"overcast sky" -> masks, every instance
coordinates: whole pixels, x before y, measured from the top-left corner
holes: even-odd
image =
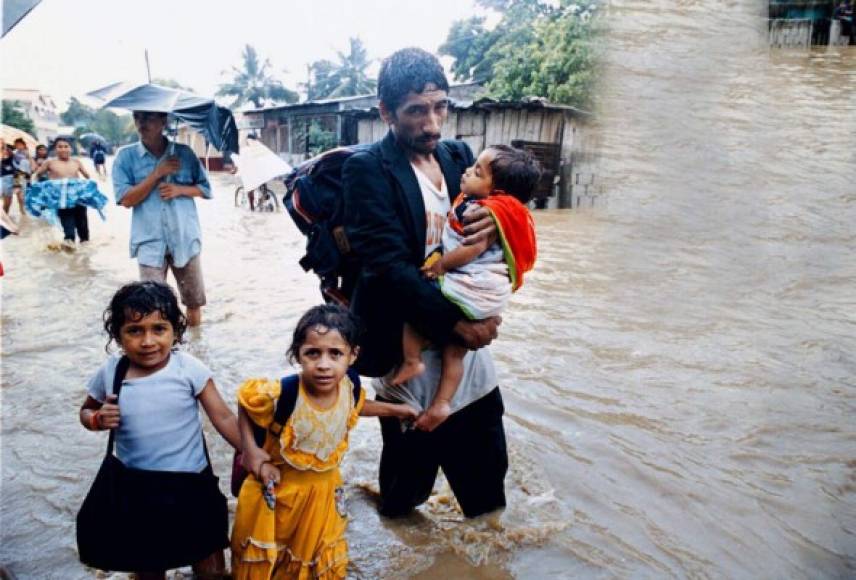
[[[146,82],[144,51],[148,47],[152,76],[172,78],[201,94],[212,96],[232,65],[239,65],[242,48],[248,42],[272,62],[272,72],[293,89],[306,79],[306,64],[324,58],[335,60],[336,51],[347,51],[349,37],[360,36],[372,59],[380,59],[399,48],[416,45],[434,53],[444,40],[453,21],[479,13],[472,0],[299,0],[241,0],[233,2],[194,0],[45,0],[0,42],[0,86],[7,88],[36,88],[54,96],[60,109],[64,111],[67,99],[121,80]]]

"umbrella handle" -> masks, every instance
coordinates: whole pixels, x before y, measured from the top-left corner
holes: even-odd
[[[168,157],[169,156],[171,157],[175,155],[175,144],[174,140],[168,140],[170,144]],[[166,177],[166,183],[173,183],[173,175],[171,174]],[[175,118],[175,134],[177,138],[178,124],[178,120],[179,119]]]

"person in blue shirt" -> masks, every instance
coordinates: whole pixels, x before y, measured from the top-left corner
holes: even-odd
[[[201,231],[194,198],[199,197],[211,199],[210,183],[200,161],[188,146],[170,141],[163,134],[167,121],[167,113],[140,111],[133,111],[134,122],[140,137],[140,142],[120,148],[115,158],[112,178],[116,200],[119,205],[133,209],[130,240],[130,257],[137,258],[141,280],[166,281],[167,269],[171,270],[176,280],[181,300],[185,306],[188,325],[195,326],[201,324],[201,309],[206,303],[206,299],[200,261]]]

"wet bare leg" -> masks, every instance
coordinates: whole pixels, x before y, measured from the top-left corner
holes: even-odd
[[[193,308],[189,307],[186,310],[187,325],[191,327],[200,326],[202,318],[201,311],[201,307],[197,307]]]
[[[391,381],[395,385],[401,384],[421,374],[425,370],[425,366],[421,358],[421,351],[426,342],[409,324],[405,324],[402,336],[402,343],[404,360]]]
[[[22,189],[18,188],[16,194],[18,200],[18,204],[21,218],[24,218],[26,214],[24,204],[24,194]]]
[[[442,372],[439,386],[436,394],[431,404],[419,418],[414,426],[418,429],[432,431],[446,420],[451,413],[451,401],[457,390],[462,379],[464,368],[463,361],[468,349],[460,345],[450,344],[443,348],[442,359]]]

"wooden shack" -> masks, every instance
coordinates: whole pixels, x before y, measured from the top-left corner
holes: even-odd
[[[540,159],[544,173],[536,198],[536,206],[545,207],[549,197],[556,197],[555,205],[566,207],[580,205],[575,195],[583,192],[588,196],[594,193],[594,163],[596,147],[592,140],[592,132],[585,130],[592,117],[591,114],[569,106],[552,104],[543,99],[533,98],[517,101],[498,101],[485,98],[469,102],[455,102],[443,129],[443,137],[466,141],[477,156],[488,145],[501,144],[528,149]],[[389,129],[374,107],[368,111],[357,111],[350,113],[357,118],[357,143],[370,143],[383,137]],[[583,185],[588,187],[577,187],[574,192],[574,185]]]
[[[593,142],[593,133],[586,129],[592,118],[591,114],[569,106],[553,104],[537,97],[516,101],[498,101],[476,97],[478,84],[451,86],[452,107],[443,130],[443,137],[465,140],[476,155],[491,144],[503,144],[526,148],[538,157],[545,171],[539,190],[536,205],[543,208],[548,204],[567,208],[591,202],[596,192],[594,164],[596,146]],[[376,96],[368,95],[243,111],[246,128],[242,132],[254,131],[266,145],[293,166],[319,152],[319,144],[327,143],[328,147],[373,142],[387,135],[388,127],[380,117]]]

